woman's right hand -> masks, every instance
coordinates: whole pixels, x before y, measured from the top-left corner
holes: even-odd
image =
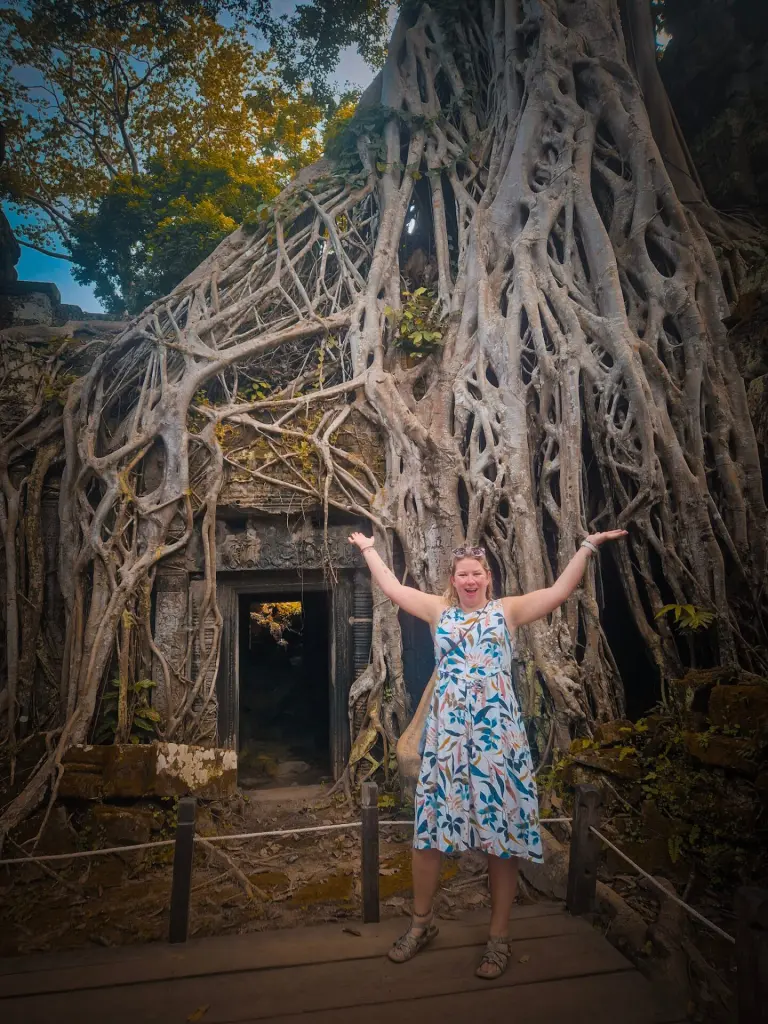
[[[354,532],[348,538],[349,542],[358,547],[361,552],[373,547],[375,543],[374,538],[366,536],[360,532]]]

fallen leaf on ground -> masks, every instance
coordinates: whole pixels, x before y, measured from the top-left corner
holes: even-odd
[[[405,901],[404,897],[394,896],[384,902],[386,906],[395,907],[400,907],[404,905]]]
[[[474,904],[482,903],[485,899],[485,894],[478,892],[467,894],[464,898],[467,903]]]
[[[341,930],[345,933],[347,933],[357,937],[361,937],[361,932],[353,928],[346,927]]]
[[[530,958],[530,957],[527,953],[519,958],[519,963],[525,963],[529,962]]]
[[[210,1004],[204,1004],[196,1009],[193,1013],[188,1016],[187,1021],[192,1022],[196,1022],[201,1020],[206,1013],[210,1006]]]

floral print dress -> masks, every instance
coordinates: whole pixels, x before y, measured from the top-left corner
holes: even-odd
[[[414,844],[415,849],[437,849],[450,854],[473,848],[503,858],[514,856],[541,863],[543,859],[539,825],[537,792],[530,751],[511,675],[513,646],[500,601],[491,601],[479,612],[466,613],[454,606],[443,612],[435,631],[435,647],[439,668],[432,702],[427,719],[425,745],[416,792]],[[446,654],[473,620],[477,618],[458,647]]]

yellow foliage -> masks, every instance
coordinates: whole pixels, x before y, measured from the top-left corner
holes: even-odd
[[[301,87],[289,90],[277,77],[271,53],[257,50],[244,27],[225,27],[202,14],[188,14],[175,31],[162,30],[152,4],[144,4],[141,17],[120,30],[107,28],[97,19],[73,36],[53,35],[46,20],[32,17],[22,4],[0,6],[0,30],[7,44],[0,60],[0,93],[6,125],[8,157],[2,172],[2,183],[24,218],[19,230],[24,239],[39,245],[54,246],[73,215],[93,210],[112,185],[123,176],[125,187],[151,167],[181,161],[225,162],[233,175],[233,188],[238,172],[252,191],[272,198],[299,168],[319,157],[321,110]],[[219,218],[218,209],[196,211],[198,219]],[[227,231],[236,225],[221,222]]]
[[[250,615],[252,624],[268,629],[273,639],[282,646],[288,645],[283,635],[287,630],[294,632],[298,631],[294,627],[302,613],[302,602],[271,602],[259,604],[251,608]]]

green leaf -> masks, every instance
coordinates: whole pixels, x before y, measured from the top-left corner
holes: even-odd
[[[157,710],[151,707],[145,707],[141,709],[141,716],[146,719],[152,722],[159,722],[162,716]]]
[[[421,295],[425,293],[427,288],[422,286],[418,288],[413,292],[413,296],[416,297]]]
[[[657,619],[671,611],[676,610],[679,606],[675,604],[669,604],[664,606],[656,613],[655,617]]]

